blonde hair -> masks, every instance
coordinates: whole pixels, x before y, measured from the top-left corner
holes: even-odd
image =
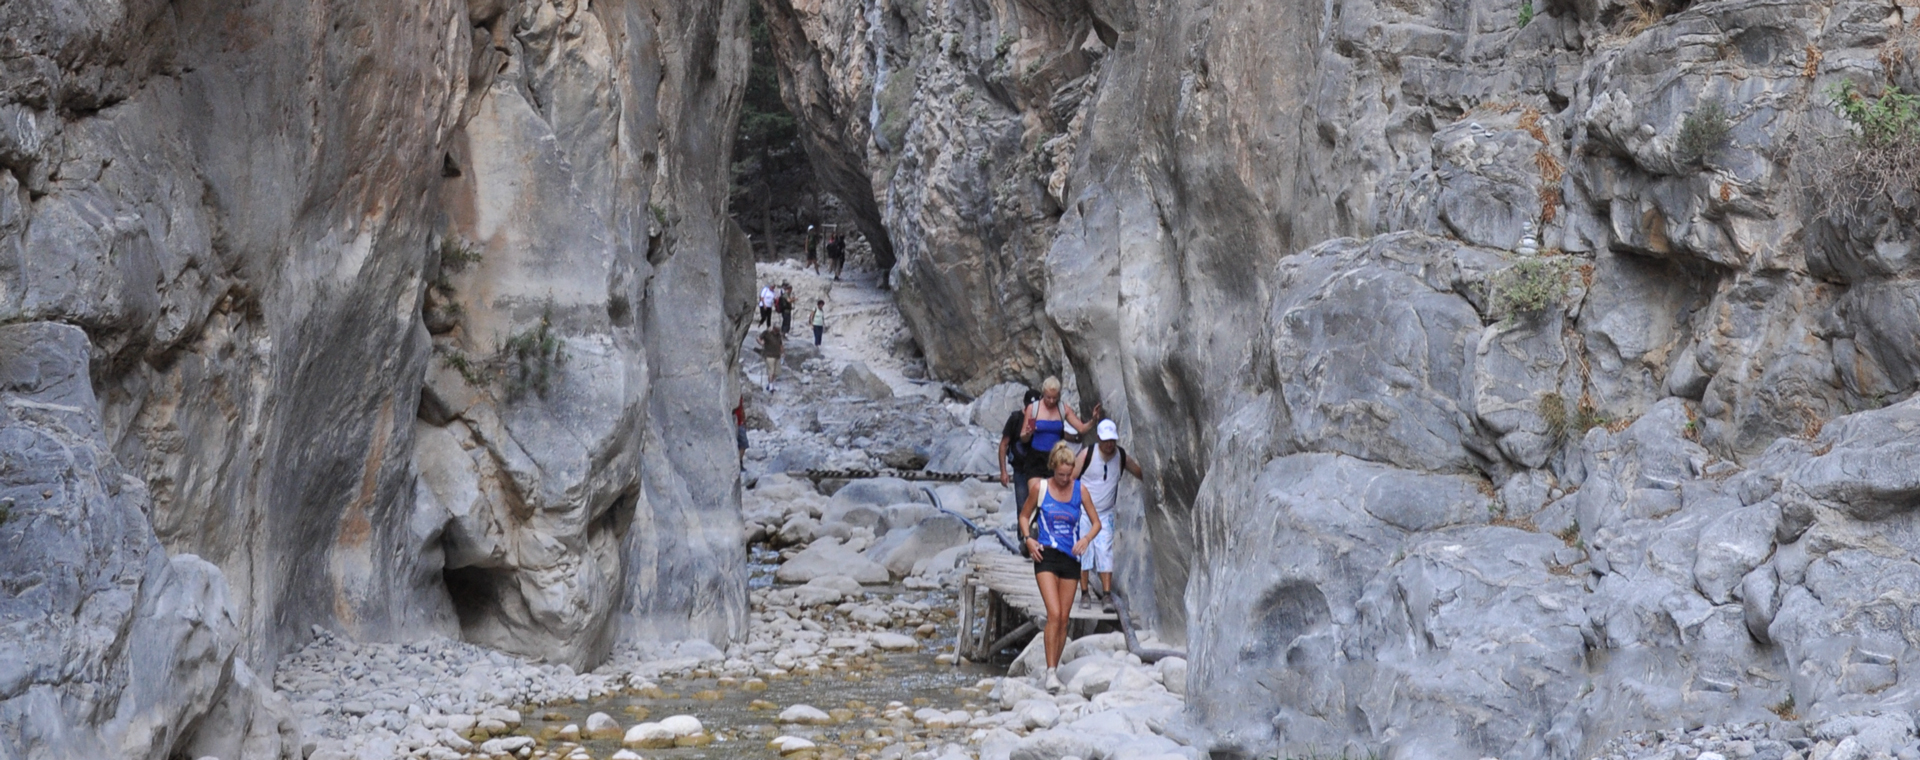
[[[1048,457],[1049,476],[1062,465],[1073,465],[1078,453],[1066,441],[1061,441],[1054,446]]]
[[[1051,391],[1056,392],[1060,391],[1062,387],[1061,381],[1056,376],[1048,376],[1043,382],[1041,387],[1043,393]]]

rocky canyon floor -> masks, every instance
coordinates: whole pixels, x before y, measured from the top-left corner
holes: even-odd
[[[1027,674],[1037,646],[1008,663],[955,662],[955,587],[970,552],[1005,550],[973,529],[1012,525],[1012,496],[998,483],[929,484],[883,477],[816,484],[785,473],[813,468],[872,469],[909,465],[950,472],[992,473],[996,432],[978,423],[1001,420],[1017,403],[1018,387],[1005,386],[963,405],[927,381],[892,300],[871,272],[850,273],[840,283],[787,264],[762,265],[760,280],[792,283],[801,304],[827,299],[829,324],[824,347],[812,348],[806,309],[796,311],[786,369],[768,394],[762,361],[743,361],[752,441],[744,465],[752,619],[749,637],[723,650],[701,640],[617,649],[606,664],[584,674],[447,639],[403,645],[357,644],[319,627],[312,642],[281,660],[274,681],[299,717],[311,760],[394,758],[688,758],[943,758],[1201,758],[1184,715],[1185,661],[1176,657],[1144,665],[1117,633],[1087,635],[1068,646],[1061,673],[1069,688],[1050,696]]]

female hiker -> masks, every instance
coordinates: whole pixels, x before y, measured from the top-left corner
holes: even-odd
[[[811,323],[813,331],[814,343],[816,347],[821,346],[826,322],[824,310],[825,300],[817,300],[817,305],[811,316]]]
[[[1025,420],[1021,437],[1036,452],[1052,452],[1057,443],[1065,440],[1077,441],[1082,434],[1092,427],[1091,422],[1084,422],[1072,408],[1061,403],[1062,384],[1057,377],[1048,377],[1042,382],[1041,399],[1025,408]],[[1098,420],[1101,416],[1101,407],[1097,402],[1092,409],[1092,418]]]
[[[1089,543],[1103,529],[1091,496],[1073,476],[1076,456],[1070,445],[1060,441],[1052,450],[1048,460],[1050,475],[1030,482],[1028,501],[1022,506],[1019,524],[1023,548],[1033,560],[1037,582],[1046,608],[1044,643],[1046,659],[1045,688],[1056,693],[1063,688],[1056,672],[1067,637],[1071,610],[1081,570],[1078,557],[1086,551]],[[1083,514],[1091,528],[1084,536],[1077,535]]]

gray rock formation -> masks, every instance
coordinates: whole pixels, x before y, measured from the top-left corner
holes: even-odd
[[[1911,198],[1836,182],[1850,127],[1829,105],[1832,86],[1914,87],[1908,12],[1885,2],[1779,5],[1746,2],[1439,5],[1129,2],[926,5],[828,0],[798,11],[799,50],[826,62],[809,86],[851,104],[872,97],[864,126],[819,138],[864,141],[906,308],[953,317],[909,319],[937,374],[983,387],[1000,372],[1035,381],[1056,353],[1119,423],[1130,450],[1151,472],[1134,559],[1121,559],[1123,581],[1152,585],[1149,623],[1192,647],[1193,713],[1225,755],[1358,753],[1400,757],[1573,757],[1595,752],[1619,732],[1684,723],[1775,719],[1768,706],[1813,717],[1902,707],[1913,649],[1897,593],[1914,501],[1903,419],[1915,386]],[[997,334],[988,360],[971,359],[966,335],[1034,316],[1034,293],[1003,284],[1044,245],[1039,334]],[[1055,169],[1001,170],[992,146],[1012,147]],[[1026,234],[983,235],[979,219],[1025,218]],[[1004,35],[990,60],[974,46],[983,30]],[[899,102],[919,105],[905,125],[883,119]]]
[[[125,755],[232,754],[233,745],[180,743],[192,715],[215,708],[206,725],[260,725],[227,684],[253,683],[231,652],[266,667],[317,624],[363,640],[403,641],[440,633],[582,668],[602,658],[617,638],[737,638],[747,620],[736,473],[727,413],[752,270],[725,212],[730,133],[746,62],[744,2],[517,0],[426,4],[268,2],[245,7],[134,1],[99,10],[51,0],[6,4],[0,125],[0,324],[56,323],[84,328],[93,391],[69,412],[108,447],[87,463],[109,490],[151,493],[149,516],[125,528],[125,602],[101,610],[100,657],[29,657],[35,683],[109,664],[134,636],[108,619],[181,594],[231,595],[230,620],[206,611],[206,670],[163,705],[141,694],[90,713],[148,722]],[[49,566],[81,562],[84,544],[45,546]]]
[[[244,658],[243,631],[221,570],[193,554],[167,555],[146,518],[151,506],[146,485],[119,465],[110,450],[88,371],[90,345],[83,330],[67,324],[34,322],[0,327],[0,580],[0,628],[7,630],[0,654],[0,758],[163,758],[208,755],[249,760],[298,759],[301,746],[288,704],[253,674]]]

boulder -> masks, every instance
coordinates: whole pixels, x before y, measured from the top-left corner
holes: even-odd
[[[822,538],[781,565],[774,575],[778,581],[790,583],[805,583],[825,576],[843,576],[861,583],[882,584],[892,580],[887,568],[863,556],[836,538]]]
[[[884,535],[892,531],[912,528],[929,518],[942,514],[935,506],[922,502],[912,502],[886,506],[881,512],[879,524],[875,531],[875,535]]]
[[[945,550],[969,544],[973,538],[971,531],[957,518],[943,513],[923,519],[909,530],[892,530],[865,553],[866,557],[878,563],[897,578],[912,574],[915,563]]]
[[[780,713],[777,719],[779,723],[798,724],[825,725],[831,724],[833,720],[827,712],[806,704],[797,704],[787,708]]]
[[[1161,673],[1160,681],[1167,690],[1175,694],[1184,696],[1187,692],[1187,679],[1188,667],[1186,658],[1174,657],[1168,657],[1158,661],[1155,666]]]
[[[882,400],[892,398],[894,394],[892,387],[884,380],[867,367],[865,363],[856,361],[848,364],[843,368],[839,376],[842,387],[848,395],[873,400]]]
[[[894,651],[906,651],[917,650],[920,646],[920,642],[912,636],[889,632],[878,632],[870,635],[868,639],[875,648]]]
[[[612,738],[622,736],[622,730],[618,723],[608,714],[601,712],[596,712],[589,715],[585,722],[584,735],[590,738]]]
[[[900,478],[883,477],[853,480],[833,493],[828,509],[839,509],[846,505],[860,504],[880,508],[894,504],[913,502],[930,503],[930,498],[920,485]]]
[[[1060,710],[1051,699],[1025,699],[1016,704],[1012,709],[1016,723],[1029,729],[1044,729],[1051,728],[1060,720]]]

